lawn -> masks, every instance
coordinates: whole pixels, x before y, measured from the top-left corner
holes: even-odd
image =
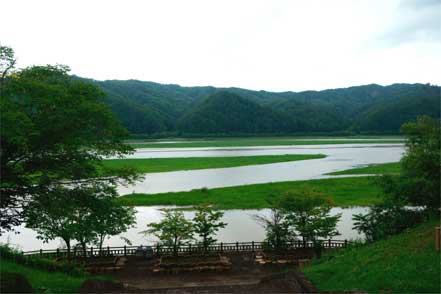
[[[434,227],[439,226],[439,220],[433,220],[395,236],[371,244],[345,249],[335,255],[330,259],[325,257],[304,269],[305,274],[316,286],[321,291],[354,290],[359,289],[374,293],[440,293],[440,253],[434,250]]]
[[[273,146],[308,145],[335,144],[351,144],[392,143],[403,143],[404,139],[397,137],[389,137],[357,138],[347,138],[318,138],[313,140],[310,138],[247,138],[200,140],[178,141],[171,143],[151,142],[153,141],[141,142],[134,142],[129,144],[136,148],[178,148],[201,147],[235,147],[258,146]]]
[[[375,185],[375,177],[347,177],[349,178],[326,179],[258,184],[233,187],[194,190],[187,192],[173,192],[157,194],[133,194],[122,196],[117,200],[124,205],[137,206],[168,205],[176,205],[180,206],[189,205],[196,205],[204,203],[210,203],[214,204],[221,209],[256,209],[269,207],[265,199],[269,195],[281,195],[286,192],[291,190],[312,189],[323,192],[334,200],[336,206],[346,207],[351,206],[364,206],[374,204],[380,202],[380,196],[381,191],[379,187]]]
[[[368,167],[357,168],[341,171],[330,173],[330,175],[346,175],[367,174],[399,174],[401,170],[401,166],[400,162],[394,162],[392,163],[388,163],[372,165],[366,166]]]
[[[254,156],[224,157],[203,157],[181,158],[159,158],[137,159],[115,159],[102,161],[105,168],[114,169],[126,167],[132,168],[141,173],[146,173],[161,172],[187,170],[232,167],[251,165],[256,165],[283,162],[305,160],[323,158],[327,156],[321,154],[295,154],[291,155],[276,155]]]

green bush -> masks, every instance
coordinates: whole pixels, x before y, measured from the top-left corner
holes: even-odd
[[[372,242],[386,238],[389,236],[398,234],[409,228],[413,227],[422,222],[426,219],[427,214],[423,211],[409,209],[399,206],[382,204],[371,207],[369,213],[365,214],[357,214],[353,215],[354,225],[353,229],[356,229],[359,233],[364,233],[368,242]]]
[[[78,264],[72,262],[66,261],[57,261],[49,259],[42,258],[38,256],[27,256],[20,252],[13,249],[6,245],[0,245],[0,259],[10,260],[18,264],[24,265],[30,267],[47,271],[52,272],[62,272],[70,275],[79,276],[84,276],[85,272],[82,267]]]

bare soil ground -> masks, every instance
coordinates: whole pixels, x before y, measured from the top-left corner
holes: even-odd
[[[249,293],[302,293],[309,292],[313,286],[308,284],[304,279],[302,275],[297,272],[295,265],[261,265],[254,263],[254,253],[236,253],[231,254],[225,254],[233,264],[231,270],[219,272],[214,271],[202,272],[187,272],[177,274],[153,273],[152,270],[154,265],[157,260],[133,256],[129,256],[123,269],[110,273],[117,280],[122,283],[117,286],[109,284],[95,285],[92,283],[83,287],[82,292],[131,293]]]

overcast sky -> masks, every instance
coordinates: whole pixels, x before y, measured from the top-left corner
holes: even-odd
[[[375,83],[385,85],[398,82],[441,84],[441,0],[313,1],[202,0],[112,1],[91,1],[0,0],[0,43],[14,48],[20,67],[36,64],[65,64],[71,67],[73,74],[94,79],[136,79],[187,86],[208,85],[275,91],[317,90]]]

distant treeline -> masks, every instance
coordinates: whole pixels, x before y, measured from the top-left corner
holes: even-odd
[[[132,80],[123,81],[110,80],[108,81],[92,81],[100,86],[107,94],[107,102],[128,130],[139,137],[183,136],[188,137],[207,136],[298,135],[342,135],[365,134],[397,134],[401,125],[405,122],[415,120],[417,116],[425,114],[436,118],[440,118],[440,87],[428,84],[394,84],[389,86],[369,85],[320,91],[288,92],[277,93],[262,91],[254,91],[237,88],[185,87]]]

